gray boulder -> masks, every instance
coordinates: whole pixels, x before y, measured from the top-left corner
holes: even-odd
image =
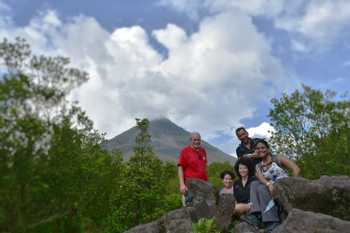
[[[215,218],[220,228],[225,232],[230,224],[234,206],[234,200],[232,195],[221,195],[218,200],[219,205],[216,204],[217,200],[215,188],[210,183],[200,180],[188,180],[187,185],[188,189],[193,193],[193,200],[191,206],[174,210],[164,215],[159,219],[150,223],[137,226],[127,231],[126,233],[190,233],[192,230],[192,222],[195,222],[202,218]]]
[[[279,180],[275,185],[274,196],[285,211],[287,216],[284,222],[272,232],[274,233],[308,232],[309,233],[330,233],[341,232],[350,233],[350,192],[350,177],[344,176],[330,177],[324,176],[317,180],[313,181],[298,177],[291,177]],[[190,233],[192,230],[192,223],[197,221],[201,218],[214,218],[223,232],[227,231],[231,221],[234,205],[234,199],[232,195],[224,195],[216,196],[216,191],[210,183],[199,180],[191,180],[186,184],[194,197],[191,207],[184,207],[170,212],[164,215],[158,220],[132,228],[126,233]],[[264,232],[244,222],[235,225],[235,232],[240,233],[257,233]]]
[[[192,231],[192,227],[191,214],[190,208],[182,208],[180,209],[174,210],[164,215],[160,220],[161,226],[161,231],[159,232],[174,233],[189,233]]]
[[[223,195],[219,195],[216,212],[215,216],[215,220],[220,230],[225,231],[223,232],[228,231],[230,225],[232,221],[233,213],[233,211],[235,207],[235,200],[233,195],[231,194],[221,194]]]
[[[241,222],[235,226],[235,231],[233,232],[240,233],[259,233],[261,232],[258,228],[251,225],[245,222]]]
[[[159,221],[155,221],[147,224],[143,224],[135,227],[127,231],[127,233],[159,233],[161,232],[161,228],[160,223]]]
[[[295,232],[302,233],[350,233],[350,222],[346,221],[330,216],[318,213],[311,212],[307,211],[303,211],[298,209],[291,209],[286,220],[278,227],[272,233],[297,233]]]
[[[344,176],[323,176],[318,180],[309,180],[299,177],[293,177],[282,179],[275,184],[274,196],[287,212],[294,208],[330,215],[345,220],[350,220],[350,177]]]
[[[195,218],[192,220],[198,220],[201,218],[211,218],[215,216],[216,210],[216,191],[212,184],[209,183],[202,180],[193,179],[187,181],[187,186],[190,192],[192,192],[193,196],[193,201],[191,205],[194,209],[192,215]]]

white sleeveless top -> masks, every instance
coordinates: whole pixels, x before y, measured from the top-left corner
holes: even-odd
[[[268,168],[264,166],[263,165],[261,161],[258,165],[257,163],[258,168],[261,172],[264,177],[268,180],[274,182],[282,178],[288,177],[288,173],[282,168],[277,164],[277,159],[273,158],[271,165]]]

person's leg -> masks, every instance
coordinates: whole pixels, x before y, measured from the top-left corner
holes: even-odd
[[[262,222],[279,222],[278,209],[276,205],[275,204],[270,208],[266,208],[272,199],[271,195],[268,189],[265,185],[261,185],[257,187],[257,191],[260,207],[262,218]]]
[[[260,202],[259,198],[258,189],[261,185],[264,185],[261,182],[256,180],[257,181],[253,181],[250,185],[250,202],[252,203],[251,207],[249,211],[249,213],[261,212]]]
[[[247,215],[242,216],[241,219],[242,220],[258,228],[261,226],[261,211],[260,202],[259,198],[258,189],[262,184],[261,182],[256,180],[257,181],[253,181],[250,185],[250,204],[251,202],[250,208]]]
[[[251,204],[250,206],[250,204],[242,203],[238,203],[235,205],[234,214],[238,216],[246,214],[249,212]]]

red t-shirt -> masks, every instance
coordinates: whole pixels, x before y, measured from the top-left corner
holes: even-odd
[[[195,149],[190,146],[187,146],[182,149],[178,162],[178,166],[181,166],[183,171],[184,178],[185,182],[187,178],[194,178],[203,180],[207,181],[208,179],[206,166],[207,164],[207,158],[205,149],[201,147],[197,149]]]

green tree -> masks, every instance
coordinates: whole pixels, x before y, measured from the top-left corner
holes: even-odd
[[[350,127],[343,127],[343,128],[331,131],[325,138],[320,139],[315,143],[318,145],[317,150],[313,153],[306,153],[299,159],[298,163],[301,168],[303,176],[312,179],[318,178],[323,175],[346,175],[350,176],[350,163],[349,159],[350,155]]]
[[[301,155],[315,151],[319,145],[316,144],[316,141],[324,138],[333,130],[337,130],[349,126],[350,117],[349,116],[350,101],[345,99],[335,100],[336,93],[330,91],[322,92],[303,85],[303,92],[297,90],[289,95],[285,94],[279,99],[272,99],[273,108],[269,114],[272,124],[276,131],[273,135],[272,140],[277,146],[277,149],[288,155],[294,155],[299,158]]]
[[[97,182],[102,182],[105,186],[108,179],[117,172],[114,160],[98,146],[103,139],[93,128],[93,124],[79,107],[66,101],[66,97],[72,89],[77,87],[87,80],[88,76],[85,72],[69,67],[69,59],[61,57],[49,57],[32,55],[28,44],[23,39],[17,39],[13,43],[6,40],[0,43],[0,63],[3,74],[0,80],[0,231],[11,232],[35,231],[37,225],[41,229],[50,229],[55,232],[74,228],[76,233],[81,229],[79,217],[83,214],[89,218],[97,217],[88,205],[94,200],[92,190],[96,192],[101,190],[97,188]],[[61,220],[74,224],[64,229]],[[45,228],[53,220],[61,223]],[[108,206],[105,202],[104,209],[106,210]],[[96,211],[101,216],[103,211]]]
[[[168,194],[166,188],[170,180],[174,175],[174,169],[172,165],[163,162],[157,158],[153,151],[151,144],[151,138],[148,132],[149,122],[147,119],[136,119],[139,132],[135,139],[134,154],[126,164],[123,174],[123,178],[119,180],[118,185],[119,189],[113,194],[113,199],[111,203],[113,207],[113,213],[110,218],[111,231],[116,232],[123,232],[130,227],[153,220],[159,217],[164,213],[178,206],[173,206],[172,199],[165,198]]]
[[[271,140],[277,152],[282,153],[290,157],[298,159],[304,174],[309,177],[317,177],[323,174],[335,174],[348,173],[349,162],[345,158],[349,156],[350,101],[345,96],[338,96],[335,92],[329,91],[321,92],[304,85],[302,91],[297,90],[290,94],[285,94],[279,99],[272,99],[273,108],[271,110],[269,115],[273,126],[276,130]]]

